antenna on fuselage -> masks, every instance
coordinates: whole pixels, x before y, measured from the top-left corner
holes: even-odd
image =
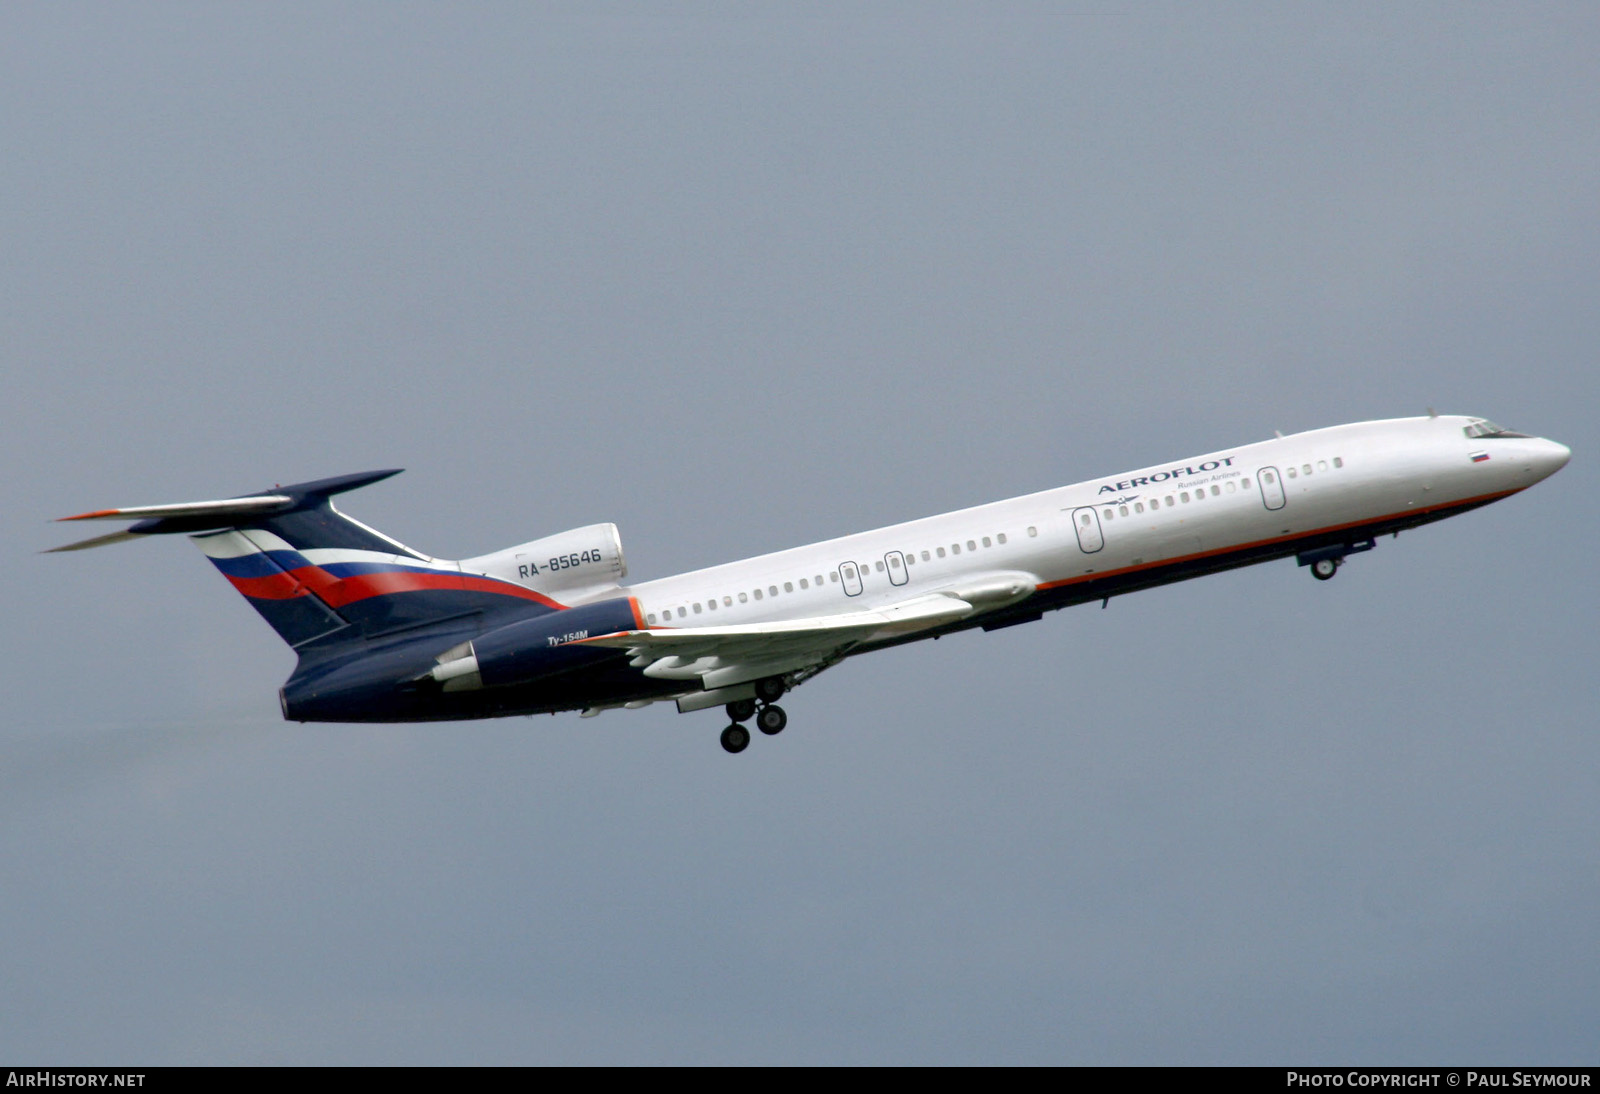
[[[1435,420],[1438,416],[1437,412],[1434,407],[1430,406],[1427,409],[1428,417]]]

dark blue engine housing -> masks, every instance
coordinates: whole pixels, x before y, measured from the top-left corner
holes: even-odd
[[[581,640],[642,627],[635,602],[631,598],[606,601],[538,616],[500,627],[474,639],[472,644],[483,686],[490,688],[525,683],[559,674],[581,670],[617,658],[618,650],[587,645]]]
[[[572,708],[593,674],[645,681],[641,674],[627,666],[625,651],[588,645],[582,639],[639,628],[637,604],[632,598],[619,598],[584,606],[544,613],[476,633],[483,623],[459,621],[384,644],[364,643],[345,648],[338,655],[303,662],[280,692],[285,719],[296,721],[376,722],[464,719]],[[476,657],[478,675],[444,687],[434,676],[440,656],[471,641],[471,654],[461,648],[460,655]]]

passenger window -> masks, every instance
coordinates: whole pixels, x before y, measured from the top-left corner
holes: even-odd
[[[1328,470],[1328,464],[1326,460],[1319,460],[1317,463],[1317,471],[1324,472]]]
[[[718,605],[716,599],[712,598],[706,604],[708,610],[713,611],[717,610]]]
[[[1243,477],[1240,481],[1240,485],[1242,489],[1249,489],[1251,484],[1249,477]],[[1270,485],[1271,477],[1269,473],[1267,480]]]
[[[1190,494],[1186,491],[1180,492],[1180,498],[1183,503],[1188,503],[1190,500]]]
[[[1037,530],[1036,526],[1028,526],[1027,533],[1029,537],[1037,537]]]
[[[959,544],[951,544],[951,551],[953,555],[959,555],[961,552],[961,548]]]
[[[946,551],[944,547],[939,547],[936,552],[938,557],[942,558],[946,557]]]
[[[1287,469],[1287,477],[1292,479],[1297,477],[1297,471],[1295,467],[1291,466]]]
[[[1230,493],[1236,492],[1236,484],[1230,479],[1225,485],[1226,491]]]
[[[786,581],[783,587],[785,593],[794,593],[794,586],[792,581]]]
[[[1113,518],[1114,511],[1108,508],[1104,511],[1103,515],[1104,519],[1109,520]]]
[[[652,625],[656,623],[657,617],[655,613],[649,613],[647,616],[647,623]]]
[[[1000,545],[1005,545],[1007,542],[1007,537],[1005,533],[998,533],[997,540]],[[926,558],[925,554],[923,558]]]
[[[833,571],[828,574],[830,582],[837,583],[839,580],[839,576],[838,571]]]
[[[1165,497],[1165,503],[1167,507],[1173,507],[1175,503],[1174,497],[1170,495]]]
[[[739,603],[743,604],[748,602],[748,593],[742,592],[738,594]]]
[[[768,595],[775,598],[778,594],[778,589],[776,585],[774,585],[769,587],[768,591]]]
[[[891,569],[897,569],[901,568],[900,556],[895,555],[889,557],[889,564]]]
[[[966,545],[968,552],[977,550],[976,543],[972,540],[968,540]]]
[[[1308,463],[1303,466],[1303,473],[1308,476],[1313,473],[1311,464]]]
[[[904,556],[905,562],[908,567],[916,562],[916,558],[914,550],[909,552],[904,552]]]
[[[1219,485],[1212,485],[1210,488],[1210,492],[1212,496],[1219,496],[1221,492]]]
[[[799,582],[801,589],[805,589],[809,588],[809,583],[806,578],[802,578]]]
[[[1127,505],[1121,505],[1119,508],[1119,514],[1123,517],[1127,517],[1129,514],[1129,509]]]
[[[824,582],[822,575],[816,575],[814,579],[815,585],[820,588]]]
[[[928,562],[931,561],[930,554],[928,550],[924,550],[920,552],[921,556],[921,560],[924,562]]]
[[[685,618],[687,615],[687,609],[683,607],[677,608],[677,613],[679,618]]]
[[[723,596],[723,603],[725,607],[731,607],[733,602],[732,597],[730,596]]]
[[[1341,457],[1335,457],[1333,460],[1333,466],[1336,468],[1343,468],[1343,461]]]
[[[982,545],[986,548],[992,547],[991,538],[986,536],[982,540]]]
[[[702,614],[702,606],[700,602],[695,602],[693,605],[693,610],[695,614]]]
[[[759,601],[763,599],[763,595],[762,590],[758,589],[753,590],[753,593],[755,600]]]

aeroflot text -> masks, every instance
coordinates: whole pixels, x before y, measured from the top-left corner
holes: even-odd
[[[1329,1073],[1303,1073],[1292,1071],[1287,1073],[1286,1085],[1292,1087],[1440,1087],[1440,1073],[1397,1073],[1353,1071],[1345,1074]],[[1509,1072],[1491,1074],[1466,1071],[1464,1085],[1468,1088],[1507,1087],[1522,1088],[1549,1087],[1590,1088],[1591,1075],[1586,1073],[1569,1074],[1555,1073]],[[1450,1073],[1448,1085],[1454,1087],[1462,1083],[1459,1073]]]
[[[1219,460],[1208,460],[1197,465],[1160,471],[1147,476],[1143,476],[1120,481],[1114,484],[1105,484],[1100,487],[1098,493],[1120,493],[1134,488],[1213,471],[1225,466],[1231,466],[1233,457],[1229,456]]]

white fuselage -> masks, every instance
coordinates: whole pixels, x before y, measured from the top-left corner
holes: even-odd
[[[1560,469],[1571,453],[1553,441],[1517,435],[1468,436],[1478,418],[1439,416],[1358,423],[1316,430],[1096,478],[1084,482],[625,587],[652,627],[723,626],[828,615],[871,608],[942,590],[1031,585],[1030,593],[1105,585],[1107,577],[1136,582],[1147,571],[1155,584],[1206,572],[1206,562],[1249,553],[1253,560],[1293,553],[1296,544],[1388,522],[1408,527],[1524,489]]]

